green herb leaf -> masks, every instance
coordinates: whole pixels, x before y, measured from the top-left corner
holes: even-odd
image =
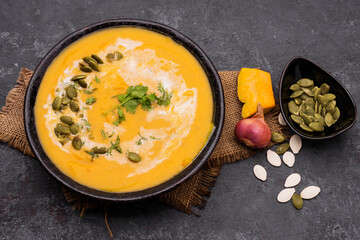
[[[168,93],[164,88],[161,83],[159,83],[158,88],[158,89],[162,95],[156,99],[158,100],[157,101],[158,105],[162,106],[166,106],[165,107],[169,105],[170,104],[170,100],[172,96],[172,93]]]
[[[150,136],[151,139],[156,140],[160,140],[162,139],[152,136]]]
[[[141,145],[142,143],[142,141],[147,141],[147,138],[143,137],[139,132],[138,134],[140,138],[140,139],[136,141],[137,146],[138,145]]]
[[[86,99],[86,104],[90,105],[96,102],[97,99],[95,97],[91,97]]]
[[[86,107],[82,107],[83,110],[88,110],[90,108]]]
[[[95,78],[96,83],[100,83],[100,80],[96,75]]]
[[[132,99],[128,101],[124,104],[122,105],[126,107],[126,111],[131,113],[135,114],[137,106],[141,103],[136,99]]]
[[[101,128],[101,130],[100,130],[104,141],[105,138],[106,140],[106,135],[103,128]]]
[[[111,145],[109,149],[107,151],[108,154],[111,154],[111,151],[115,149],[116,150],[120,153],[122,153],[122,150],[120,146],[119,147],[120,141],[120,139],[118,135],[115,143],[112,143],[110,140]]]
[[[90,131],[91,124],[85,119],[81,119],[84,121],[85,126],[88,131]]]
[[[90,151],[84,150],[84,152],[89,154],[90,156],[91,154],[91,160],[92,162],[94,158],[97,157],[98,157],[98,155]]]

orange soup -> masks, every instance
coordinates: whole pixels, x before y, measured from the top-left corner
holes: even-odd
[[[63,50],[47,69],[39,89],[35,106],[36,128],[43,148],[50,159],[64,174],[81,184],[95,189],[110,192],[126,192],[143,190],[160,184],[170,179],[189,165],[205,145],[212,128],[213,105],[212,94],[207,76],[196,58],[186,49],[167,36],[145,29],[130,27],[123,27],[102,30],[83,37]]]

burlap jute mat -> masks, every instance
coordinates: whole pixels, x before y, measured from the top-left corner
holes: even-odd
[[[223,164],[233,162],[251,157],[259,151],[249,148],[242,144],[237,142],[234,136],[234,128],[237,122],[241,117],[241,110],[242,106],[237,97],[237,81],[238,71],[219,71],[224,90],[226,111],[224,128],[221,137],[213,154],[204,167],[196,174],[186,182],[171,191],[160,196],[157,199],[181,211],[188,213],[192,213],[192,205],[201,208],[206,205],[206,198],[210,193],[210,189],[214,184]],[[7,142],[10,146],[19,150],[25,154],[34,157],[29,146],[25,133],[23,119],[23,106],[26,89],[33,72],[27,69],[23,68],[20,72],[16,85],[8,94],[5,105],[0,111],[0,141]],[[65,199],[76,209],[80,210],[82,215],[85,210],[105,203],[85,196],[64,187],[63,188]],[[272,131],[282,132],[284,135],[288,135],[288,128],[281,126],[278,122],[277,118],[280,110],[277,107],[265,115],[265,119]]]

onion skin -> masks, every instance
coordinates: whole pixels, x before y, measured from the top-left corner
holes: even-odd
[[[258,104],[257,113],[251,118],[243,119],[239,121],[236,125],[235,130],[235,135],[237,140],[245,144],[250,147],[258,149],[267,147],[271,140],[271,131],[269,127],[266,123],[264,119],[263,110],[260,104]]]

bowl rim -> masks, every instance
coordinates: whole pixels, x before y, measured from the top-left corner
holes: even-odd
[[[331,138],[336,136],[348,130],[349,129],[356,123],[357,119],[357,108],[355,102],[352,97],[350,93],[340,81],[326,70],[324,68],[317,64],[307,58],[299,56],[295,56],[290,59],[285,66],[282,72],[279,84],[279,89],[278,93],[280,109],[284,119],[287,124],[290,128],[292,130],[301,137],[312,140],[322,140]],[[283,106],[282,97],[282,92],[281,90],[285,76],[286,71],[288,68],[290,64],[297,60],[303,60],[307,61],[316,66],[326,73],[336,81],[344,89],[346,93],[349,97],[354,107],[354,120],[346,127],[335,133],[325,136],[308,136],[303,134],[291,125],[288,119],[285,114]]]
[[[221,135],[224,124],[225,112],[225,103],[222,83],[216,69],[211,61],[204,51],[193,41],[178,31],[164,24],[146,20],[130,18],[116,18],[97,22],[81,28],[69,34],[52,47],[46,55],[42,59],[36,68],[31,78],[27,88],[24,103],[24,123],[26,135],[31,149],[35,156],[40,162],[43,167],[56,179],[67,187],[81,194],[98,199],[121,202],[139,200],[150,198],[168,191],[183,183],[199,171],[209,158],[214,150]],[[90,188],[75,181],[60,171],[45,153],[43,147],[35,142],[35,138],[39,143],[38,135],[35,127],[29,124],[35,122],[34,115],[34,107],[38,89],[34,90],[35,80],[41,78],[39,86],[48,67],[63,49],[79,39],[94,32],[115,27],[138,27],[163,34],[184,47],[195,57],[202,67],[208,77],[214,102],[213,122],[214,127],[208,138],[204,146],[189,165],[170,179],[160,184],[153,187],[138,191],[119,193],[108,192]],[[35,130],[35,135],[31,131],[32,126]],[[35,96],[32,96],[34,91],[36,91]],[[41,155],[45,155],[45,160]],[[30,100],[34,101],[32,104]]]

